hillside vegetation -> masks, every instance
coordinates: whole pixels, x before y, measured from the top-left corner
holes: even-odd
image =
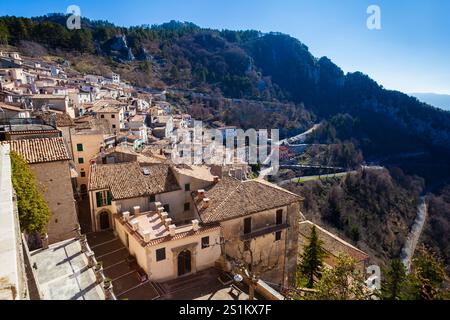
[[[416,216],[417,207],[423,187],[423,180],[419,178],[406,176],[400,169],[394,169],[390,171],[384,170],[362,170],[355,174],[349,174],[343,178],[312,181],[301,184],[291,184],[287,188],[305,198],[303,212],[307,218],[334,231],[350,242],[369,253],[373,262],[385,265],[389,260],[398,258]]]

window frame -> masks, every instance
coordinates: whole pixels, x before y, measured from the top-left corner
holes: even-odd
[[[166,252],[166,247],[158,249],[155,250],[156,262],[166,261],[165,260],[167,259]]]
[[[280,225],[283,224],[283,216],[284,210],[282,209],[276,211],[276,225]]]
[[[110,191],[108,190],[102,190],[104,191],[99,191],[95,192],[96,202],[97,208],[101,208],[109,206],[111,206],[112,202],[112,195]]]
[[[80,144],[77,144],[77,152],[83,152],[84,151],[84,147],[82,143],[78,143]]]
[[[201,249],[206,249],[210,247],[210,236],[206,236],[201,239]]]
[[[279,231],[275,233],[275,242],[281,241],[282,239],[282,231]]]
[[[245,235],[248,234],[250,234],[252,231],[252,218],[250,217],[246,217],[248,218],[244,218],[244,225],[243,229],[244,229],[243,231]]]

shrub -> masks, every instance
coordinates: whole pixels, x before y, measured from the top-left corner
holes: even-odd
[[[11,152],[12,176],[12,181],[17,197],[20,224],[22,231],[31,234],[44,232],[47,223],[50,217],[50,211],[42,196],[39,192],[36,183],[35,177],[29,166],[21,156],[14,152]]]

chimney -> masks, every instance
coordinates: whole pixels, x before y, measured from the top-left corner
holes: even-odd
[[[193,231],[195,232],[199,230],[199,221],[197,220],[192,220]]]
[[[169,228],[170,236],[173,237],[176,235],[176,226],[174,225],[170,225]]]
[[[159,207],[157,208],[158,214],[160,216],[161,218],[161,216],[164,212],[165,209],[163,207]]]
[[[130,213],[131,212],[127,211],[122,213],[122,217],[124,222],[128,222],[130,218]]]
[[[142,235],[144,240],[146,243],[150,242],[151,238],[151,234],[150,231],[144,231]]]
[[[169,228],[172,223],[172,219],[170,218],[166,219],[164,222],[165,226]]]
[[[140,206],[136,206],[132,209],[134,209],[134,215],[137,216],[140,214]]]
[[[204,198],[206,199],[203,199],[202,205],[202,209],[206,209],[208,208],[210,204],[210,199],[208,198]]]
[[[163,221],[163,222],[169,218],[169,214],[166,212],[162,212],[161,214],[161,218]]]
[[[155,207],[158,208],[162,207],[162,203],[158,202],[155,202]]]
[[[205,190],[201,189],[199,190],[198,191],[198,197],[200,201],[204,199],[205,195]]]
[[[132,226],[133,231],[137,231],[139,226],[139,222],[137,220],[133,220],[130,222],[131,228]]]

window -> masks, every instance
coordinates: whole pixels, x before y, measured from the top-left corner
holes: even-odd
[[[283,222],[283,210],[278,210],[276,213],[276,223],[277,225],[281,225]]]
[[[78,158],[78,163],[80,164],[84,164],[84,158]]]
[[[156,202],[156,196],[155,195],[151,195],[149,198],[149,202],[152,203]]]
[[[184,206],[184,211],[189,211],[190,209],[190,203],[185,203]]]
[[[82,178],[86,177],[86,173],[83,169],[80,174]]]
[[[162,261],[166,259],[166,253],[165,248],[161,248],[161,249],[156,250],[156,258],[157,262]]]
[[[78,152],[82,152],[83,150],[83,144],[77,144],[77,150]]]
[[[185,191],[190,191],[191,189],[190,184],[185,184]]]
[[[99,191],[101,192],[96,192],[96,200],[97,206],[98,208],[111,205],[112,201],[112,196],[111,192],[107,191]]]
[[[282,236],[282,232],[280,231],[278,232],[276,232],[275,237],[275,242],[280,241]]]
[[[252,241],[248,240],[244,242],[244,251],[250,251],[251,247],[251,242]]]
[[[207,237],[202,238],[201,242],[202,246],[202,249],[209,248],[210,244],[210,240],[209,236]]]
[[[112,127],[114,129],[116,129],[116,125],[113,124]]]
[[[165,211],[165,212],[170,213],[170,206],[171,205],[167,204],[163,206]]]
[[[103,115],[101,115],[101,118],[104,119],[106,117]]]
[[[248,218],[244,219],[244,234],[248,234],[251,233],[252,225],[252,223],[251,218]]]
[[[111,118],[114,119],[115,119],[115,115],[111,115]]]

